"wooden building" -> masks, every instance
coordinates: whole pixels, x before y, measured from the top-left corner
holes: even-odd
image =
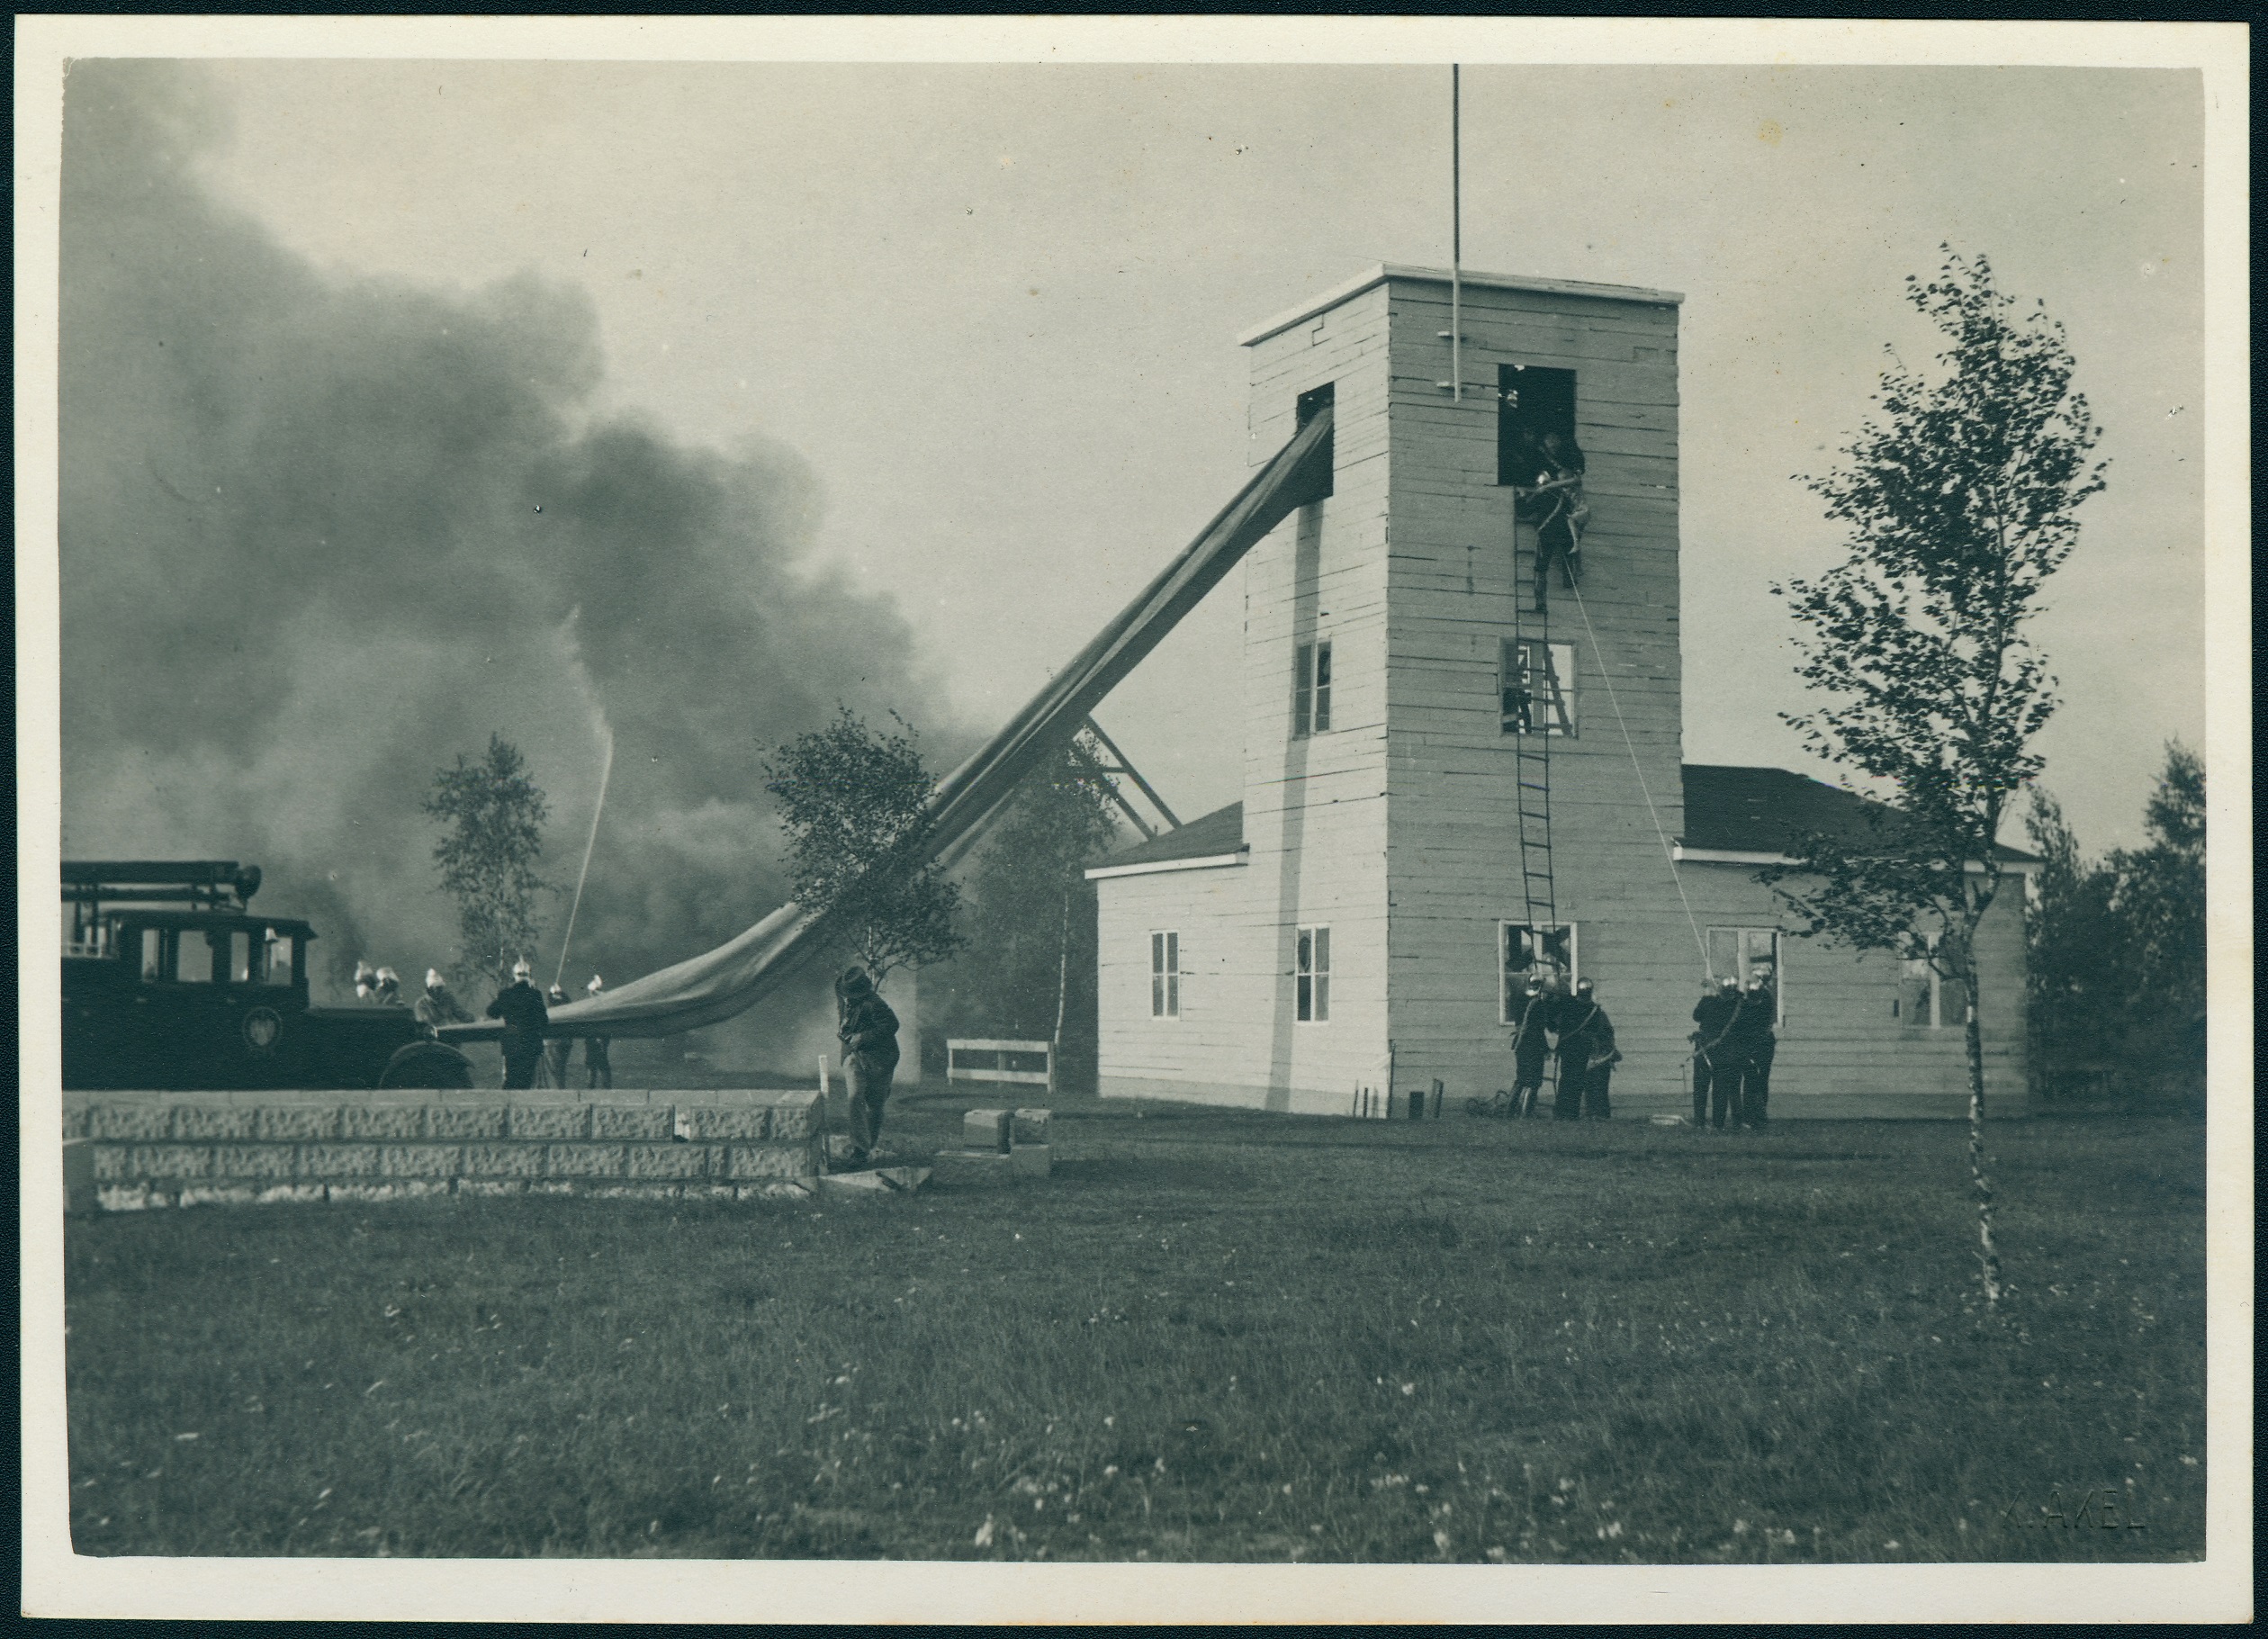
[[[1252,458],[1264,461],[1324,404],[1333,414],[1332,493],[1292,514],[1245,562],[1243,801],[1117,855],[1097,869],[1101,1091],[1331,1113],[1357,1108],[1357,1090],[1445,1085],[1453,1101],[1512,1085],[1510,994],[1539,939],[1562,948],[1614,1017],[1624,1056],[1614,1085],[1617,1112],[1685,1107],[1690,1012],[1706,977],[1776,961],[1782,1005],[1774,1113],[1953,1113],[1966,1094],[1960,1009],[1903,961],[1796,939],[1756,874],[1804,824],[1832,824],[1857,799],[1784,770],[1687,766],[1681,755],[1676,294],[1563,281],[1464,274],[1461,293],[1462,392],[1451,391],[1450,278],[1441,270],[1383,266],[1250,330]],[[1553,581],[1547,614],[1532,595],[1534,527],[1513,525],[1511,479],[1532,482],[1532,438],[1571,432],[1587,461],[1580,598]],[[1986,927],[1988,1088],[2003,1096],[2022,1089],[2020,887],[2012,884]]]

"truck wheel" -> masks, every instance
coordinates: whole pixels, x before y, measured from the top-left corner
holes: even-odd
[[[438,1041],[422,1040],[408,1043],[394,1052],[377,1082],[380,1089],[470,1090],[476,1085],[472,1061],[458,1049]]]

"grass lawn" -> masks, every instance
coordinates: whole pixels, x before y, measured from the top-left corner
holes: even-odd
[[[2011,1301],[2006,1325],[1978,1324],[1960,1129],[1928,1123],[1786,1122],[1763,1137],[1705,1136],[1640,1124],[1382,1123],[1060,1099],[1054,1179],[847,1206],[482,1200],[112,1214],[70,1225],[68,1249],[72,1524],[78,1552],[95,1554],[823,1557],[1379,1561],[1756,1562],[2188,1558],[2201,1553],[2205,1488],[2202,1128],[2169,1122],[2009,1122],[1993,1137]],[[966,1099],[923,1095],[894,1104],[892,1142],[912,1156],[950,1142]]]

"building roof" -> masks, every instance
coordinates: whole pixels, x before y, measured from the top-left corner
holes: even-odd
[[[1240,333],[1236,338],[1239,345],[1251,346],[1390,280],[1449,284],[1451,269],[1381,263]],[[1656,305],[1677,305],[1684,301],[1682,293],[1564,279],[1459,269],[1458,283],[1472,287],[1516,290]]]
[[[1856,838],[1865,835],[1867,812],[1889,813],[1884,806],[1803,775],[1778,768],[1683,764],[1684,834],[1680,840],[1686,848],[1784,854],[1808,833]],[[2012,862],[2036,861],[2037,856],[2002,844],[1998,857]]]
[[[1770,854],[1785,853],[1805,833],[1860,835],[1865,810],[1882,806],[1805,776],[1778,768],[1688,764],[1683,766],[1684,833],[1680,841],[1688,849]],[[1233,803],[1166,833],[1110,855],[1096,869],[1216,857],[1243,849],[1242,803]],[[2010,862],[2035,862],[2037,855],[2002,845],[1999,857]]]
[[[1242,832],[1242,804],[1238,801],[1157,836],[1116,852],[1102,861],[1095,869],[1109,869],[1125,866],[1214,857],[1238,851],[1246,846]]]

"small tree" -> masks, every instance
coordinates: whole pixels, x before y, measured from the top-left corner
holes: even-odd
[[[2114,905],[2116,878],[2103,862],[2085,857],[2056,800],[2043,788],[2033,788],[2026,827],[2032,846],[2041,860],[2026,919],[2027,1059],[2036,1085],[2053,1087],[2080,1069],[2096,1070],[2124,1055],[2130,975],[2122,969],[2120,950],[2125,940]]]
[[[2054,681],[2021,632],[2047,581],[2076,545],[2078,505],[2102,487],[2102,465],[2089,459],[2101,433],[2072,381],[2075,367],[2061,328],[2038,303],[2027,314],[1995,289],[1986,258],[1963,259],[1949,248],[1936,281],[1907,280],[1909,299],[1946,337],[1938,380],[1928,381],[1892,361],[1876,400],[1883,419],[1861,428],[1839,471],[1804,481],[1851,532],[1852,554],[1817,581],[1773,586],[1805,628],[1797,675],[1831,702],[1786,718],[1814,752],[1887,788],[1887,809],[1869,809],[1868,834],[1805,838],[1795,866],[1763,873],[1814,934],[1928,960],[1965,1001],[1971,1170],[1977,1209],[1981,1282],[1988,1310],[2002,1292],[1983,1151],[1984,1088],[1976,933],[2004,885],[1998,837],[2012,797],[2041,767],[2030,743],[2055,709]]]
[[[425,813],[446,829],[434,851],[442,890],[454,897],[459,911],[459,955],[454,972],[461,983],[482,974],[501,986],[517,956],[535,947],[540,930],[534,914],[536,896],[553,886],[536,872],[548,804],[515,746],[493,734],[485,756],[475,762],[460,754],[454,767],[438,771],[422,806]]]
[[[842,932],[878,987],[896,968],[942,960],[963,943],[955,927],[960,888],[935,862],[922,863],[909,855],[935,784],[919,752],[914,731],[893,712],[902,734],[876,734],[845,707],[831,725],[781,743],[766,761],[767,788],[775,797],[788,836],[791,896],[808,909],[836,912]]]
[[[1068,1005],[1077,929],[1086,924],[1074,914],[1093,895],[1083,871],[1108,851],[1119,834],[1115,794],[1100,756],[1081,738],[1026,777],[986,845],[972,880],[976,907],[969,947],[982,967],[969,989],[992,1033],[1045,1035],[1060,1048]]]
[[[2170,1056],[2201,1058],[2206,999],[2207,945],[2205,770],[2197,756],[2177,743],[2169,743],[2160,785],[2146,806],[2145,822],[2150,842],[2141,851],[2113,850],[2106,864],[2114,882],[2113,905],[2131,964],[2128,991],[2138,1014],[2129,1021],[2137,1059],[2163,1067]],[[2200,1061],[2187,1067],[2201,1075]]]

